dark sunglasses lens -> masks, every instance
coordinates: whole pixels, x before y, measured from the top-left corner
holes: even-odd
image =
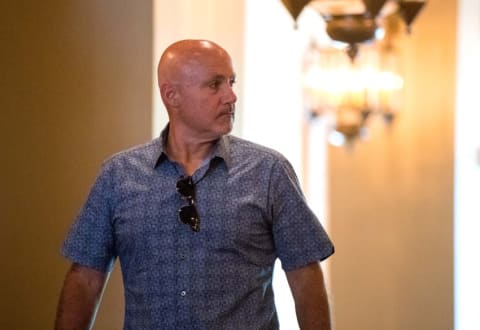
[[[176,188],[177,190],[182,196],[192,198],[194,195],[194,185],[190,177],[182,179],[181,179],[177,181]]]
[[[197,232],[199,231],[200,221],[196,210],[194,206],[192,205],[188,205],[183,207],[179,210],[179,217],[182,222],[191,226],[192,230],[196,231]]]

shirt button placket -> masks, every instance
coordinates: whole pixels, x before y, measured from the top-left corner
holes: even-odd
[[[190,299],[189,295],[190,291],[190,275],[191,271],[190,266],[190,258],[189,254],[190,244],[189,230],[188,226],[181,226],[178,233],[177,248],[176,286],[177,298],[177,312],[176,310],[177,330],[183,327],[190,328],[191,326],[191,320]]]

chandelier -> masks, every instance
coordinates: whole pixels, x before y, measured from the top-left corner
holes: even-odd
[[[332,43],[322,46],[313,41],[305,51],[303,78],[304,104],[311,118],[324,117],[330,121],[329,141],[335,145],[351,145],[353,141],[367,136],[369,119],[378,114],[387,124],[391,123],[401,105],[404,82],[401,72],[401,64],[397,42],[399,35],[404,31],[409,35],[412,30],[412,23],[425,4],[425,1],[415,0],[315,0],[311,1],[301,0],[281,0],[295,22],[305,6],[309,6],[319,13],[325,23],[325,31]]]

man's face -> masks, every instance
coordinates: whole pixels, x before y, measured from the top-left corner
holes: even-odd
[[[235,81],[235,75],[233,71],[230,57],[223,51],[213,49],[203,53],[185,66],[183,72],[183,77],[182,82],[179,87],[180,103],[179,110],[179,116],[183,124],[187,126],[190,131],[196,135],[208,139],[216,139],[232,130],[234,118],[234,106],[237,98],[232,88]]]

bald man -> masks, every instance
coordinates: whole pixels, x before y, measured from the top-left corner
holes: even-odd
[[[330,329],[329,307],[320,263],[334,252],[332,243],[317,219],[306,203],[290,163],[278,152],[230,135],[234,121],[236,97],[233,89],[235,74],[229,54],[217,44],[204,40],[182,40],[169,46],[162,55],[158,67],[158,80],[161,97],[169,115],[169,122],[160,137],[146,144],[117,154],[104,163],[85,204],[72,226],[61,251],[73,263],[66,276],[57,311],[56,329],[86,329],[91,326],[109,273],[118,257],[121,266],[125,293],[125,329],[279,329],[279,324],[273,297],[272,279],[275,260],[279,258],[286,275],[295,303],[298,322],[301,329]]]

